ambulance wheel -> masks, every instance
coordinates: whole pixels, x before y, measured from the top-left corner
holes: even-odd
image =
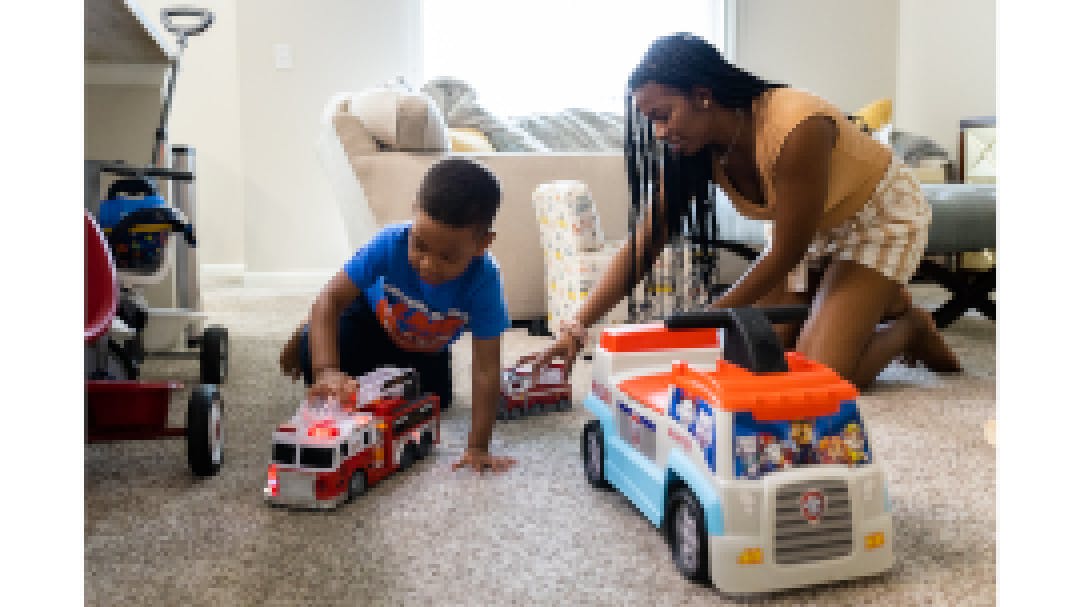
[[[200,383],[205,384],[214,384],[219,385],[226,382],[228,374],[228,334],[226,328],[219,326],[210,326],[204,330],[200,344]]]
[[[356,469],[350,478],[348,488],[347,501],[351,502],[357,497],[365,493],[367,489],[366,473],[361,469]]]
[[[669,520],[669,535],[673,559],[677,568],[684,577],[699,583],[708,583],[708,546],[703,509],[695,495],[687,487],[681,487],[674,491],[670,499],[668,512]]]
[[[421,435],[418,453],[419,459],[423,459],[432,453],[434,440],[431,431],[424,431]]]
[[[416,460],[415,443],[409,442],[403,448],[399,463],[399,468],[402,470],[409,469]]]
[[[199,385],[192,392],[188,406],[186,435],[189,466],[195,475],[203,477],[217,475],[223,459],[224,430],[223,417],[223,401],[216,385]]]
[[[604,449],[603,430],[598,420],[592,420],[585,425],[582,436],[582,449],[583,463],[586,480],[595,488],[608,489],[610,485],[604,475]]]

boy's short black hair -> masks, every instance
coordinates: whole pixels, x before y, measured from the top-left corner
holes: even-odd
[[[436,163],[427,172],[421,183],[417,196],[417,207],[435,220],[453,227],[476,227],[486,232],[492,225],[501,200],[501,193],[498,179],[482,164],[465,158],[447,158]]]

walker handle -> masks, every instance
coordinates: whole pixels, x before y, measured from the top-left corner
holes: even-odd
[[[161,12],[162,21],[166,30],[183,39],[203,33],[211,26],[214,20],[214,14],[211,10],[187,6],[164,7]],[[177,18],[190,19],[196,19],[195,23],[181,24],[173,19]]]

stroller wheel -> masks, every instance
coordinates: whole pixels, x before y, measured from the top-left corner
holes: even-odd
[[[219,326],[210,326],[204,330],[200,346],[200,383],[220,385],[226,382],[228,373],[228,334],[226,328]]]
[[[223,420],[223,401],[216,385],[199,385],[193,391],[189,401],[187,421],[187,445],[189,466],[196,476],[212,476],[218,474],[223,458],[224,427]]]

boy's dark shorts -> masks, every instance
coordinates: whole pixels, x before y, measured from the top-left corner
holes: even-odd
[[[354,377],[361,375],[380,367],[389,366],[414,368],[420,377],[422,391],[433,393],[439,396],[442,408],[449,408],[452,396],[451,368],[449,349],[434,353],[426,353],[403,350],[393,343],[380,324],[365,297],[361,295],[346,311],[341,317],[338,336],[340,367],[343,372]],[[305,326],[300,342],[300,360],[306,385],[313,384],[308,336],[309,327]]]

